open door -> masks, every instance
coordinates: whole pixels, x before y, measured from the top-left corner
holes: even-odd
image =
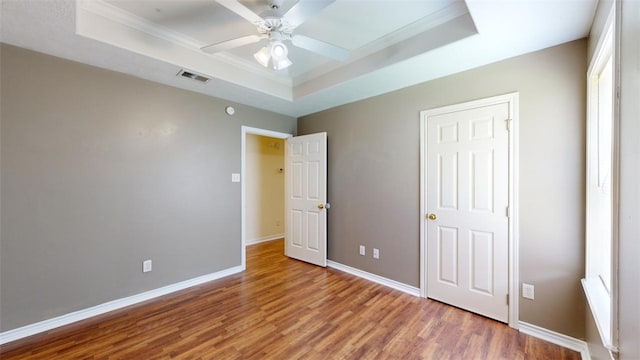
[[[326,267],[327,235],[327,209],[329,205],[327,201],[327,133],[318,133],[309,135],[287,138],[285,152],[285,207],[286,219],[285,242],[285,255],[300,260],[320,266]]]

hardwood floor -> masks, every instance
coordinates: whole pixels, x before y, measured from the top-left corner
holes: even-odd
[[[0,347],[1,359],[314,359],[580,359],[578,353],[520,333],[501,323],[437,302],[411,296],[333,269],[326,269],[285,258],[282,240],[249,246],[247,252],[247,272],[222,279],[15,342]]]

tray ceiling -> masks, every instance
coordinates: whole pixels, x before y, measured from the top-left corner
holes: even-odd
[[[397,89],[485,64],[587,36],[596,4],[596,0],[560,0],[556,1],[516,0],[473,1],[435,0],[390,1],[372,0],[338,0],[317,13],[294,32],[348,49],[351,56],[344,63],[289,45],[289,57],[294,64],[287,69],[278,71],[263,67],[254,60],[253,53],[266,44],[267,40],[211,55],[199,50],[202,46],[257,33],[254,25],[212,0],[99,0],[75,1],[2,0],[2,41],[167,84],[293,116],[299,116]],[[273,11],[266,0],[241,0],[243,5],[263,16]],[[174,77],[181,68],[212,78],[207,84],[196,84],[189,79]],[[284,13],[297,2],[284,0],[278,12]]]

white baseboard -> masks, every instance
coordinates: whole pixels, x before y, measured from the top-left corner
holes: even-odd
[[[590,360],[591,358],[586,341],[584,341],[562,334],[534,325],[520,321],[519,324],[519,331],[526,334],[552,343],[576,351],[580,353],[583,360]]]
[[[269,241],[280,239],[284,238],[285,234],[283,233],[281,234],[277,234],[259,238],[246,240],[245,245],[251,245]]]
[[[339,263],[327,259],[327,265],[330,267],[373,282],[401,291],[414,296],[420,297],[420,289],[406,284],[371,273],[355,268]]]
[[[242,266],[236,266],[231,268],[187,280],[131,296],[111,301],[92,307],[67,314],[0,333],[0,345],[33,335],[89,318],[145,301],[174,292],[241,272],[243,271]]]

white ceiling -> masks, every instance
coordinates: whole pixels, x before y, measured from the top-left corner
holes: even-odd
[[[352,55],[346,62],[340,62],[289,45],[289,56],[294,64],[284,72],[261,67],[252,56],[267,40],[212,55],[200,51],[202,46],[256,33],[255,26],[212,0],[90,0],[77,2],[70,0],[2,0],[0,41],[7,43],[225,99],[292,116],[300,116],[515,56],[585,37],[589,31],[598,0],[393,0],[337,0],[297,28],[294,32],[348,49]],[[175,76],[182,67],[211,78],[206,84]],[[266,15],[269,0],[240,0],[256,14]],[[284,13],[295,4],[295,0],[284,0],[279,12]]]

